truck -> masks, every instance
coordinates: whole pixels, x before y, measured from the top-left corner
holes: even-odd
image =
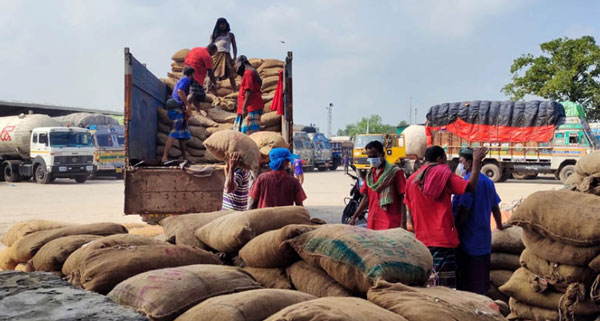
[[[117,125],[91,125],[89,130],[93,137],[94,145],[94,164],[97,169],[93,174],[92,177],[107,176],[113,176],[118,179],[123,179],[124,155],[124,130],[123,126]]]
[[[0,174],[0,179],[9,182],[27,181],[33,178],[38,184],[48,184],[58,178],[68,178],[73,179],[78,183],[84,183],[90,174],[94,172],[93,155],[94,149],[92,136],[87,129],[76,127],[64,127],[57,121],[46,115],[34,114],[21,114],[20,116],[0,117]]]
[[[330,144],[332,148],[333,159],[333,163],[330,169],[334,170],[340,165],[345,163],[344,159],[350,164],[353,154],[353,148],[354,144],[352,141],[350,136],[335,136],[330,138]]]
[[[427,120],[426,130],[428,146],[438,145],[444,148],[453,168],[458,164],[459,150],[464,147],[489,147],[489,153],[483,161],[481,171],[495,182],[504,181],[514,173],[524,176],[534,176],[540,173],[554,174],[555,178],[563,182],[575,171],[575,165],[578,159],[598,148],[598,141],[591,132],[582,107],[571,102],[537,101],[473,101],[448,103],[432,106],[426,116]]]
[[[390,163],[401,163],[406,157],[405,142],[403,134],[357,134],[355,137],[353,151],[353,164],[362,175],[371,167],[368,162],[365,148],[368,143],[372,141],[380,141],[384,146],[384,150],[386,154],[386,160]]]
[[[169,95],[167,86],[156,77],[146,66],[133,56],[129,48],[125,48],[124,53],[125,72],[124,81],[125,102],[124,107],[125,151],[124,181],[125,187],[124,210],[125,214],[147,215],[151,221],[153,216],[162,217],[173,214],[202,213],[221,209],[224,180],[223,165],[195,165],[183,168],[176,166],[162,166],[157,156],[158,108],[164,106]],[[283,79],[284,114],[281,120],[281,135],[293,147],[292,58],[292,53],[288,52],[285,61]],[[197,172],[194,167],[201,167]]]
[[[316,132],[318,133],[308,133],[308,137],[312,140],[311,141],[313,148],[313,152],[314,166],[320,171],[325,171],[329,169],[333,164],[333,156],[331,148],[329,141],[324,134]]]
[[[303,132],[297,132],[295,131],[293,135],[293,147],[294,153],[298,155],[302,159],[303,163],[303,171],[313,171],[315,166],[313,156],[313,149],[311,141],[307,133]]]

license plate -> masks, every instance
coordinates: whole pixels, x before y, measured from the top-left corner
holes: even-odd
[[[63,166],[59,167],[59,171],[62,172],[66,172],[67,171],[67,167],[61,167]]]
[[[86,170],[89,171],[93,171],[93,166],[86,166]]]

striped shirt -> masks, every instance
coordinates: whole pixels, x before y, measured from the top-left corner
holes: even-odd
[[[250,185],[250,180],[251,176],[248,171],[240,168],[237,168],[234,172],[234,181],[236,185],[235,190],[231,193],[227,193],[225,189],[223,193],[223,197],[222,210],[230,210],[243,211],[247,210],[248,202],[248,196]]]

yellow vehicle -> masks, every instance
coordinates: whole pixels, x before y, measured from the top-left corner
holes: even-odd
[[[384,150],[386,154],[386,160],[390,163],[394,164],[395,163],[399,164],[404,168],[403,162],[406,158],[405,143],[404,135],[400,134],[360,134],[355,137],[353,153],[353,163],[357,170],[364,172],[370,168],[367,158],[367,156],[365,148],[368,143],[376,140],[381,142],[384,146]]]
[[[113,176],[118,179],[123,179],[124,153],[124,130],[123,126],[102,125],[90,126],[89,130],[94,139],[95,150],[94,151],[94,165],[96,165],[96,172],[94,172],[93,177],[104,176]]]

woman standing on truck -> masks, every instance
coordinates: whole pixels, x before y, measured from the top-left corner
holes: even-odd
[[[229,78],[232,90],[235,91],[237,90],[235,79],[236,75],[234,66],[234,62],[237,56],[237,47],[234,34],[230,32],[230,26],[225,18],[219,18],[217,21],[210,39],[210,43],[217,45],[217,52],[213,57],[214,75],[219,80],[223,80]],[[233,58],[229,55],[233,46]]]

